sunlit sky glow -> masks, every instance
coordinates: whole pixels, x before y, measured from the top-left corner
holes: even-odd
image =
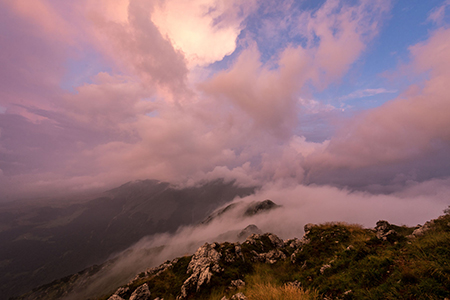
[[[377,192],[392,191],[413,183],[448,179],[450,173],[450,0],[299,1],[179,0],[94,0],[68,1],[46,0],[0,0],[0,194],[4,199],[49,193],[103,189],[131,180],[149,178],[187,184],[223,177],[244,184],[262,184],[280,181],[291,184],[325,184]]]

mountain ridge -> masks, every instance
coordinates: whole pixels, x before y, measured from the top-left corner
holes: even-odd
[[[195,187],[177,188],[168,183],[154,180],[141,180],[127,183],[108,191],[94,199],[77,203],[70,202],[66,205],[50,205],[46,203],[36,203],[34,206],[10,203],[0,207],[0,282],[0,300],[21,294],[35,287],[82,270],[92,265],[102,263],[113,255],[126,249],[145,236],[166,232],[175,232],[180,226],[198,223],[212,211],[237,197],[243,197],[253,193],[256,187],[237,187],[234,183],[221,180],[206,182]]]
[[[175,258],[138,274],[128,284],[117,287],[109,294],[95,299],[121,300],[188,299],[325,299],[442,299],[450,297],[450,216],[447,211],[445,215],[427,222],[422,226],[410,227],[393,225],[383,220],[378,221],[375,228],[364,228],[360,225],[335,222],[320,224],[305,224],[303,238],[293,238],[284,241],[272,233],[252,234],[243,242],[206,243],[191,254]],[[52,299],[38,297],[38,292],[48,297],[44,289],[17,299],[24,300]]]

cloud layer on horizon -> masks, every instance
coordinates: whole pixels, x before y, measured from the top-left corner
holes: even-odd
[[[379,35],[393,5],[387,0],[349,2],[329,0],[312,7],[303,7],[295,1],[244,1],[198,0],[187,8],[178,0],[154,1],[140,0],[100,1],[85,0],[74,3],[46,0],[35,0],[31,6],[27,1],[0,2],[1,61],[0,80],[0,193],[9,197],[60,191],[76,191],[103,188],[134,179],[151,178],[183,184],[218,178],[235,179],[242,184],[260,184],[281,181],[287,184],[330,184],[379,192],[395,190],[408,183],[448,177],[450,168],[450,99],[446,89],[450,80],[450,30],[445,22],[445,3],[431,12],[430,17],[437,24],[426,40],[410,45],[408,62],[391,71],[398,78],[412,78],[408,88],[402,89],[400,95],[378,107],[346,114],[338,106],[314,100],[314,93],[339,84],[353,67],[361,61]],[[308,116],[325,123],[326,129],[314,128],[331,133],[324,139],[312,142],[299,127]],[[389,93],[393,88],[375,87],[371,89],[356,89],[349,97]]]

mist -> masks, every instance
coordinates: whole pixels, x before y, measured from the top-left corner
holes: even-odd
[[[123,285],[132,279],[139,273],[172,259],[186,255],[191,255],[206,242],[242,242],[247,238],[237,236],[248,225],[255,225],[264,233],[269,232],[277,235],[284,240],[303,237],[304,225],[308,223],[319,224],[330,222],[341,222],[351,224],[359,224],[367,228],[374,228],[378,220],[387,220],[393,224],[413,227],[438,217],[449,204],[450,179],[445,180],[433,180],[421,183],[414,183],[398,192],[389,194],[373,194],[368,192],[354,191],[330,186],[306,185],[292,185],[280,182],[264,186],[254,194],[243,198],[237,197],[230,203],[225,204],[222,209],[233,203],[237,204],[215,218],[211,222],[181,227],[173,234],[164,233],[145,237],[126,250],[111,257],[112,261],[100,272],[90,279],[88,284],[70,294],[66,299],[73,299],[115,292],[110,287]],[[281,206],[252,216],[244,216],[243,212],[248,204],[269,199]]]

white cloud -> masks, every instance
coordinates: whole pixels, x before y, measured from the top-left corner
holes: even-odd
[[[244,4],[240,4],[236,1],[198,0],[188,2],[183,0],[167,0],[155,6],[151,18],[163,35],[168,37],[176,48],[184,52],[190,67],[198,65],[203,66],[222,60],[224,56],[231,54],[236,49],[236,40],[241,30],[241,23],[250,11],[255,1],[248,1]]]
[[[447,7],[450,6],[450,0],[446,0],[441,6],[437,7],[430,12],[428,17],[428,21],[430,21],[440,25],[443,23],[444,23],[445,13]]]
[[[356,99],[374,96],[379,94],[392,93],[397,93],[397,90],[388,90],[384,88],[379,88],[375,89],[370,89],[358,90],[349,94],[345,96],[339,97],[339,100],[345,100]]]
[[[328,112],[336,109],[337,108],[329,104],[324,104],[316,100],[312,99],[308,99],[300,98],[299,101],[302,106],[302,109],[304,113],[313,114],[315,114],[323,112]]]

